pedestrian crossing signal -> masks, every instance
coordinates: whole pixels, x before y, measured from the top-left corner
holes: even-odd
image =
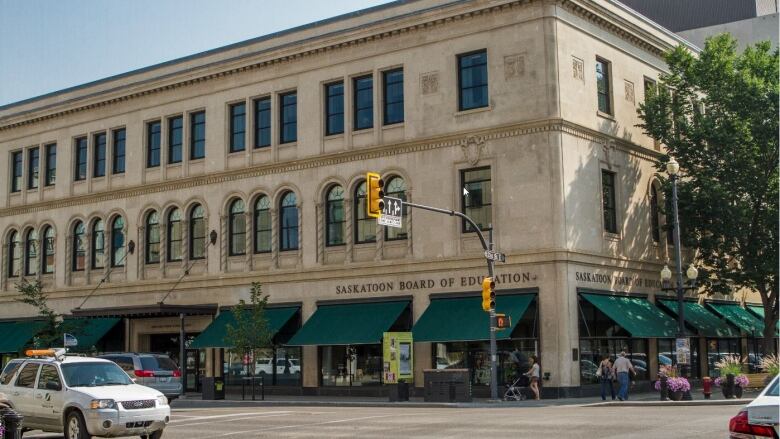
[[[484,311],[488,312],[495,308],[495,294],[494,290],[495,284],[492,277],[485,277],[482,282],[482,307]]]
[[[496,314],[496,328],[500,330],[502,329],[506,329],[511,327],[511,318],[507,316],[504,314]]]

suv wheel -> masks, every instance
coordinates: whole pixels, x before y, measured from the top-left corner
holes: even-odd
[[[142,434],[141,439],[160,439],[162,436],[163,432],[162,428],[161,430],[158,430],[149,435],[143,435]]]
[[[91,439],[91,435],[87,431],[85,423],[80,412],[74,410],[67,417],[65,428],[65,439]]]

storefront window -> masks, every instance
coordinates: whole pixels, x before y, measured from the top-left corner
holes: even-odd
[[[322,386],[355,386],[382,385],[382,344],[373,344],[371,345],[337,346],[321,346],[320,351],[320,357]]]
[[[601,361],[604,355],[609,355],[613,363],[621,351],[625,351],[627,357],[632,363],[636,372],[636,376],[631,378],[638,380],[647,380],[651,378],[648,369],[647,344],[647,339],[615,338],[580,338],[580,372],[581,384],[595,384],[599,382],[596,372]]]
[[[714,378],[720,376],[718,369],[715,367],[715,363],[719,361],[725,356],[732,355],[741,356],[742,353],[740,345],[740,340],[736,338],[719,338],[717,339],[707,339],[707,349],[708,375]]]
[[[238,386],[242,385],[242,378],[250,376],[252,372],[249,365],[254,364],[254,376],[263,377],[265,385],[294,386],[301,386],[301,349],[294,347],[258,350],[253,361],[250,356],[231,350],[226,350],[224,356],[223,371],[226,384]]]
[[[658,366],[672,366],[677,367],[676,346],[676,339],[658,339]],[[691,358],[691,364],[688,365],[687,370],[687,376],[698,378],[700,377],[699,354],[699,339],[695,338],[690,338]],[[651,374],[651,378],[655,378],[655,374]]]
[[[489,342],[485,341],[471,342],[435,343],[434,364],[437,369],[469,369],[471,382],[475,386],[490,386],[490,354]],[[529,361],[531,356],[538,353],[537,339],[516,339],[514,340],[501,340],[497,342],[498,385],[502,386],[511,383],[530,369]]]

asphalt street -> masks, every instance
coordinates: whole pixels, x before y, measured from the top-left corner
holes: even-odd
[[[594,407],[566,405],[541,407],[482,408],[309,407],[264,407],[242,408],[176,409],[163,437],[169,439],[234,438],[280,437],[287,438],[408,437],[473,438],[477,436],[487,438],[509,437],[516,438],[674,438],[713,438],[728,437],[728,420],[739,410],[739,406],[641,407]],[[62,438],[58,435],[29,432],[24,435],[25,439]]]

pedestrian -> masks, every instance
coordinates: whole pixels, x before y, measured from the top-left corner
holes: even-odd
[[[538,363],[538,359],[536,355],[532,355],[530,358],[531,366],[525,375],[530,377],[530,389],[534,392],[535,400],[539,400],[540,398],[539,386],[540,376],[540,367]]]
[[[629,373],[637,374],[631,362],[626,356],[625,350],[620,352],[620,353],[614,364],[614,369],[616,373],[619,385],[618,398],[621,401],[628,400],[629,383],[630,381]]]
[[[606,391],[608,387],[611,395],[611,399],[615,401],[615,391],[613,383],[615,379],[615,370],[610,358],[610,354],[603,354],[601,362],[597,371],[597,376],[599,377],[601,386],[601,396],[602,400],[606,400]]]

